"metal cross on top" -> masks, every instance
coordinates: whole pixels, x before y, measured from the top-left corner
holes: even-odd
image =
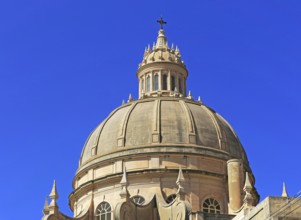
[[[160,29],[163,29],[163,25],[168,23],[164,21],[162,17],[158,20],[157,21],[160,25]]]

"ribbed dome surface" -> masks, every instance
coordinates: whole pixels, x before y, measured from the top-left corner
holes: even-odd
[[[185,98],[162,97],[150,98],[133,101],[123,105],[116,109],[91,133],[86,142],[80,160],[80,165],[84,165],[87,162],[99,157],[115,152],[128,149],[141,148],[154,145],[171,146],[183,146],[209,148],[219,151],[226,152],[232,158],[236,158],[246,160],[245,153],[235,133],[231,127],[221,116],[211,109],[201,103]]]

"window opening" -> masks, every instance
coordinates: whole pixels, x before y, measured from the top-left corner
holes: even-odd
[[[96,210],[96,212],[97,220],[111,220],[111,210],[112,212],[110,204],[106,202],[103,202],[99,204]]]
[[[150,92],[150,76],[147,76],[146,82],[147,86],[146,84],[147,90],[147,92]]]
[[[145,203],[145,199],[141,196],[136,196],[132,197],[133,202],[138,205],[143,205]]]
[[[175,89],[175,76],[171,76],[171,91],[174,91]]]
[[[163,83],[162,88],[163,90],[167,90],[167,75],[163,75],[163,81],[162,79]]]
[[[144,90],[144,79],[142,79],[141,82],[141,88],[143,92]]]
[[[154,90],[157,91],[158,89],[158,77],[157,73],[154,77]]]
[[[221,213],[221,209],[219,204],[216,200],[212,198],[209,198],[205,200],[203,204],[203,212],[210,213],[219,214]]]
[[[168,196],[166,200],[166,201],[168,204],[173,202],[176,198],[176,194],[172,194]]]

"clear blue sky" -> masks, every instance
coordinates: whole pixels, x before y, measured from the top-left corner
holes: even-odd
[[[144,47],[155,41],[159,27],[155,21],[162,15],[167,22],[166,31],[169,42],[178,45],[189,71],[188,86],[195,98],[200,95],[204,103],[210,106],[227,119],[237,132],[246,151],[256,179],[256,186],[262,199],[269,195],[280,195],[283,181],[287,183],[289,194],[293,195],[301,189],[300,148],[301,102],[300,98],[301,68],[301,0],[241,1],[206,0],[200,1],[164,1],[160,0],[144,1],[139,0],[121,1],[34,0],[1,0],[0,7],[0,142],[1,151],[0,212],[3,220],[17,219],[11,213],[28,220],[41,218],[45,196],[49,194],[52,186],[53,179],[56,179],[60,197],[58,201],[61,210],[70,215],[68,204],[68,195],[72,191],[71,182],[76,171],[81,150],[86,138],[93,129],[99,123],[131,93],[137,98],[137,81],[135,73],[143,55]]]

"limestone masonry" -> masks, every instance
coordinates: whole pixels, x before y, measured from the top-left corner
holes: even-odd
[[[69,204],[75,217],[68,217],[60,212],[57,203],[58,195],[55,181],[50,195],[51,203],[45,202],[43,220],[160,220],[226,220],[231,219],[235,220],[250,219],[256,220],[273,219],[301,219],[300,198],[288,198],[285,188],[282,197],[268,197],[258,205],[259,197],[255,187],[255,179],[248,161],[247,156],[234,130],[225,119],[212,109],[204,104],[200,99],[194,100],[190,92],[186,94],[186,80],[188,76],[188,71],[182,59],[179,48],[173,45],[169,46],[163,26],[166,22],[161,17],[159,21],[161,27],[156,42],[151,46],[146,47],[143,57],[136,74],[139,82],[139,99],[134,101],[130,95],[128,101],[116,109],[101,123],[95,128],[87,139],[81,154],[78,168],[72,184],[73,190],[69,197]]]

